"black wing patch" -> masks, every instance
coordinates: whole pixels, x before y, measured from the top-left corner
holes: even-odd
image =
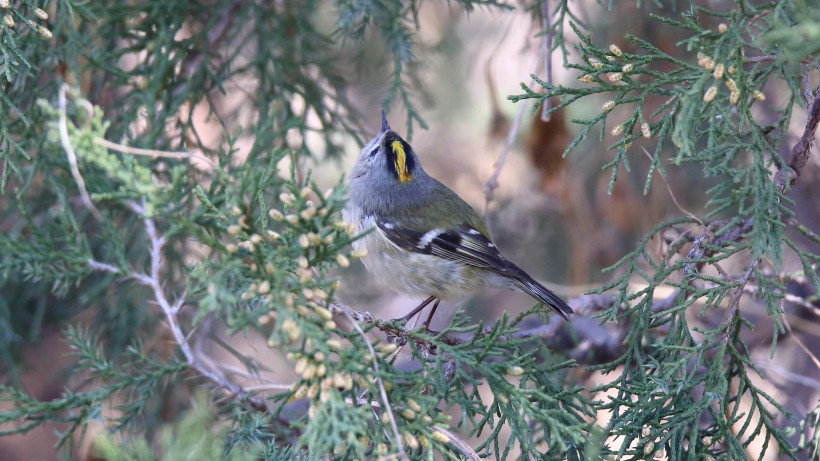
[[[401,249],[409,252],[432,255],[448,260],[460,262],[467,265],[485,269],[516,281],[520,288],[553,309],[566,320],[573,311],[565,301],[536,281],[524,271],[503,257],[494,244],[477,230],[467,225],[462,225],[452,229],[436,229],[425,232],[403,229],[388,221],[378,220],[377,225],[386,238]]]
[[[516,272],[521,270],[504,258],[493,243],[478,231],[467,225],[462,225],[452,229],[436,229],[426,232],[415,231],[399,228],[390,222],[379,220],[376,225],[391,242],[406,251],[424,254],[428,254],[497,272]]]

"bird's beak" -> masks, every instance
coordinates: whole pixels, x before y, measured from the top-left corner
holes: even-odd
[[[389,124],[388,124],[384,110],[382,110],[381,115],[381,133],[383,133],[386,131],[390,129]]]

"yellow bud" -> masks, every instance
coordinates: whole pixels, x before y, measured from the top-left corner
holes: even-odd
[[[608,60],[607,61],[611,62],[615,61],[615,57],[610,55],[608,55],[604,57]]]
[[[593,82],[593,76],[589,74],[586,74],[578,78],[578,80],[585,83],[589,83]]]
[[[387,412],[383,412],[380,416],[380,420],[383,425],[387,425],[390,424],[390,420],[389,416]]]
[[[499,402],[505,405],[509,403],[509,400],[507,396],[503,394],[499,394],[495,397],[499,400]]]
[[[325,299],[329,296],[327,294],[324,290],[317,288],[318,289],[314,289],[314,296],[319,299]]]
[[[346,382],[345,378],[342,374],[338,373],[336,373],[330,379],[332,383],[333,386],[337,388],[344,388]]]
[[[265,314],[266,315],[261,315],[258,319],[258,323],[263,326],[269,323],[271,319],[270,318],[269,316]]]
[[[608,111],[612,110],[615,106],[615,102],[610,100],[610,101],[605,102],[602,106],[602,108],[604,111]]]
[[[610,81],[615,82],[622,80],[623,74],[619,72],[617,73],[610,73],[608,77]]]
[[[237,252],[239,247],[235,244],[232,243],[228,244],[225,247],[227,253],[232,254]]]
[[[416,416],[416,412],[410,409],[404,409],[401,413],[401,414],[405,419],[409,420],[413,420]]]
[[[309,241],[311,245],[318,246],[321,242],[319,235],[314,232],[309,232],[307,235],[308,241]]]
[[[295,373],[301,375],[303,374],[305,370],[308,365],[308,362],[306,358],[302,357],[302,358],[298,359],[295,365],[294,370]]]
[[[421,435],[419,435],[418,438],[420,443],[423,448],[427,449],[429,446],[429,442],[425,436]]]
[[[736,73],[736,69],[734,65],[730,65],[727,70],[727,72],[731,75],[735,74]]]
[[[294,225],[298,223],[299,222],[299,218],[296,215],[290,214],[284,218],[287,223]]]
[[[354,251],[350,253],[350,256],[354,258],[364,258],[368,253],[366,249],[362,248],[360,249],[354,250]]]
[[[597,59],[593,57],[591,58],[589,58],[589,62],[592,67],[596,69],[599,69],[603,67],[603,63]]]
[[[612,129],[611,134],[614,136],[618,136],[622,134],[624,130],[624,126],[622,125],[617,125]]]
[[[432,423],[433,419],[428,415],[424,415],[421,419],[421,422],[428,425]]]
[[[297,264],[299,267],[303,269],[308,269],[309,265],[307,258],[304,256],[300,256],[297,260]]]
[[[234,217],[237,217],[241,215],[242,213],[241,209],[239,207],[235,206],[233,206],[230,211],[230,215]]]
[[[730,104],[735,105],[739,101],[740,93],[739,91],[733,91],[730,95]]]
[[[292,399],[297,400],[304,398],[307,394],[308,390],[308,387],[304,385],[300,385],[296,390],[294,393]]]
[[[614,55],[616,56],[620,56],[623,54],[621,49],[616,45],[615,44],[611,44],[609,48],[610,52]]]
[[[322,363],[317,366],[316,371],[316,376],[321,378],[321,377],[325,376],[325,375],[327,371],[326,365]]]
[[[421,407],[418,403],[411,399],[408,399],[406,403],[407,403],[408,408],[416,412],[420,412],[421,411]]]
[[[342,348],[342,344],[339,340],[335,339],[328,339],[326,342],[327,346],[332,349],[336,350],[340,350]]]
[[[662,459],[666,458],[666,452],[664,447],[662,447],[654,453],[654,458],[658,459]]]
[[[515,377],[523,375],[524,371],[523,367],[517,366],[513,366],[515,367],[512,367],[507,370],[507,374],[511,376],[515,376]]]
[[[0,0],[0,8],[7,9],[5,8],[9,8],[9,0]]]
[[[715,66],[715,62],[711,58],[707,58],[704,63],[703,67],[707,70],[712,70]]]
[[[269,210],[268,214],[271,219],[275,221],[280,221],[282,220],[284,216],[280,210],[276,209],[273,208]]]
[[[325,360],[325,355],[323,352],[319,351],[317,351],[317,352],[313,354],[313,358],[318,362],[321,362]]]
[[[35,8],[34,11],[35,16],[42,20],[47,20],[49,16],[47,12],[40,8]]]
[[[755,90],[753,93],[753,97],[757,100],[760,101],[764,101],[766,98],[765,94],[759,90]]]
[[[317,366],[313,364],[308,364],[302,372],[301,375],[304,380],[312,380],[316,375],[317,370]]]
[[[284,204],[288,206],[292,206],[294,202],[295,198],[291,193],[284,192],[279,195],[279,197],[280,201]]]
[[[304,186],[300,191],[300,196],[304,199],[306,199],[310,197],[313,192],[311,188],[307,186]]]
[[[447,435],[440,431],[436,430],[431,435],[432,438],[436,441],[440,443],[449,443],[450,439]]]
[[[309,220],[315,216],[316,214],[316,208],[312,207],[309,207],[301,211],[300,215],[303,220]]]
[[[705,103],[709,103],[714,99],[716,95],[718,90],[716,86],[713,86],[709,87],[704,95],[703,100]]]
[[[709,436],[705,436],[702,438],[702,442],[704,446],[709,447],[713,444],[713,441],[711,437]]]
[[[41,37],[46,38],[44,39],[49,39],[53,38],[53,34],[47,27],[40,25],[38,27],[37,25],[37,30]]]
[[[718,26],[718,30],[720,34],[721,34],[725,33],[728,29],[728,26],[724,23],[720,23]]]
[[[644,447],[643,451],[644,455],[648,456],[649,455],[654,451],[654,442],[650,441]]]
[[[413,434],[409,433],[408,433],[404,435],[404,439],[406,443],[411,450],[415,450],[419,447],[419,443],[417,439]]]
[[[307,248],[311,245],[310,244],[307,234],[303,234],[299,236],[298,241],[299,245],[303,248]]]
[[[728,89],[732,92],[734,92],[738,91],[738,88],[735,81],[733,79],[729,78],[730,79],[726,79],[725,84]]]
[[[311,385],[308,389],[306,396],[310,399],[314,399],[317,395],[319,391],[319,383],[315,382],[311,384]]]
[[[271,262],[267,262],[264,267],[267,274],[270,275],[274,274],[275,270],[273,265]]]
[[[14,27],[15,23],[13,17],[9,14],[5,14],[3,17],[3,21],[7,27],[12,28]]]
[[[379,346],[379,348],[383,353],[388,354],[392,353],[396,351],[398,347],[395,343],[385,343]]]
[[[299,326],[292,319],[288,318],[282,324],[282,330],[287,334],[291,341],[295,341],[301,335],[301,331]]]
[[[629,63],[630,64],[625,64],[622,68],[622,72],[624,73],[628,73],[632,71],[633,69],[633,64]]]
[[[334,291],[338,290],[341,284],[341,280],[337,279],[338,280],[334,280],[331,285],[331,289]]]
[[[651,138],[651,130],[649,124],[645,122],[644,122],[642,123],[641,124],[641,130],[643,137],[647,139]]]
[[[646,425],[642,427],[642,429],[641,433],[642,437],[648,437],[651,433],[651,428],[647,425]]]
[[[265,281],[260,284],[258,288],[258,292],[261,294],[267,294],[270,290],[270,283],[267,281]]]
[[[327,320],[324,325],[326,329],[331,330],[335,329],[337,325],[336,324],[333,320]]]
[[[714,69],[713,74],[713,78],[717,80],[721,79],[723,77],[724,71],[724,64],[717,64]]]
[[[327,320],[331,320],[333,315],[329,310],[321,307],[316,307],[315,310],[318,315],[323,319],[327,321]]]

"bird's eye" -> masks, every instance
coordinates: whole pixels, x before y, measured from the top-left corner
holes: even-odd
[[[369,153],[369,157],[374,157],[377,153],[379,149],[380,148],[376,147]]]

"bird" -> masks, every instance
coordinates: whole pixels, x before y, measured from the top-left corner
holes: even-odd
[[[365,255],[362,260],[367,270],[395,291],[415,297],[427,298],[401,319],[408,321],[433,301],[433,306],[424,326],[428,326],[441,300],[461,297],[483,286],[521,290],[550,308],[567,321],[573,311],[566,302],[504,256],[493,242],[487,227],[478,213],[452,190],[425,172],[417,155],[408,142],[392,129],[382,111],[380,132],[365,145],[347,177],[348,197],[342,218],[352,225],[360,237],[353,242],[354,249]]]

